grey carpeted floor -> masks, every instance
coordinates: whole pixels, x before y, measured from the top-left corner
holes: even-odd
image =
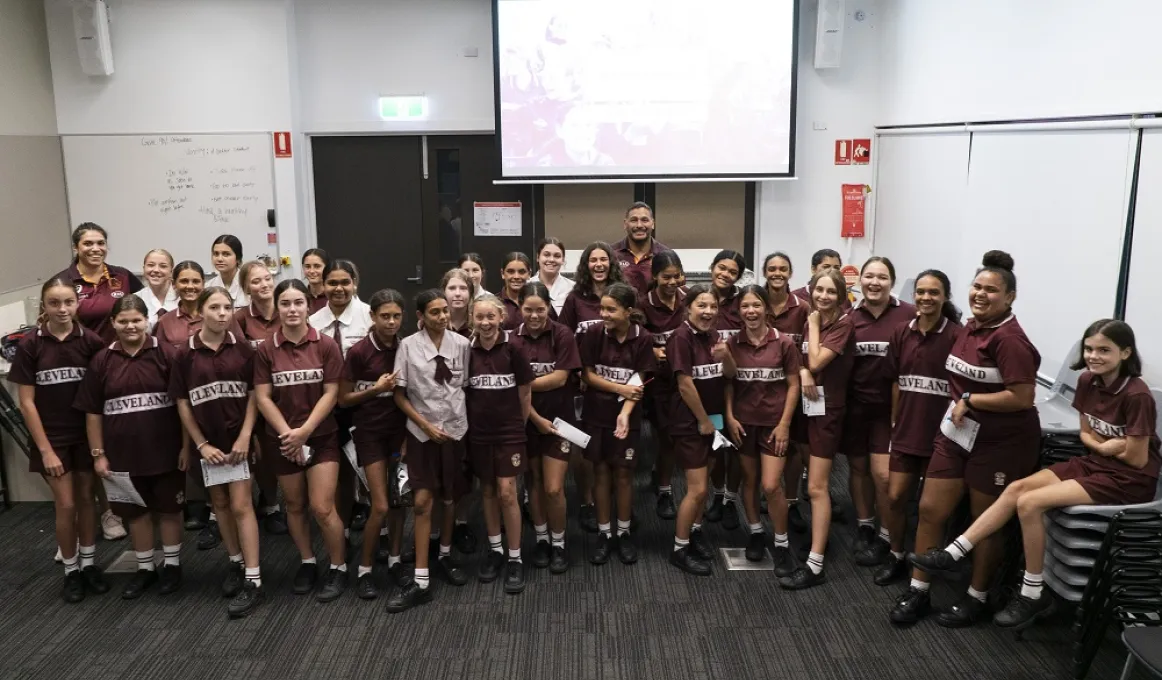
[[[883,589],[871,584],[870,571],[855,566],[848,553],[853,531],[847,523],[835,523],[827,564],[829,583],[806,592],[782,592],[770,572],[726,572],[720,563],[710,579],[687,576],[667,564],[673,525],[655,518],[652,494],[643,478],[636,503],[642,559],[628,568],[616,561],[596,568],[584,560],[593,541],[570,520],[571,571],[559,577],[531,569],[525,593],[507,597],[499,582],[455,588],[433,579],[435,602],[400,615],[384,612],[385,593],[375,602],[361,602],[350,588],[340,601],[326,605],[289,593],[297,559],[289,537],[263,537],[262,568],[268,599],[262,609],[245,620],[229,621],[218,589],[225,557],[223,550],[197,552],[190,533],[183,555],[185,589],[164,599],[152,592],[134,603],[119,599],[126,576],[111,577],[114,591],[71,606],[60,601],[61,568],[53,563],[52,508],[46,504],[22,504],[0,514],[0,679],[143,678],[231,678],[360,680],[549,679],[653,680],[836,679],[1015,680],[1070,677],[1069,616],[1029,631],[1023,642],[986,624],[969,630],[945,630],[929,619],[910,629],[893,628],[886,615],[901,585]],[[1118,677],[1124,654],[1113,640],[1101,652],[1089,677],[1098,680]],[[707,525],[710,539],[719,546],[744,545],[742,529],[728,535],[718,525]],[[125,541],[99,544],[99,562],[106,565],[128,546]],[[954,590],[938,584],[933,594],[938,607],[954,601]],[[836,496],[846,505],[845,473],[836,474]],[[479,554],[466,558],[473,570]]]

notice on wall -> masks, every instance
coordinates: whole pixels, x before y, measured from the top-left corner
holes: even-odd
[[[522,236],[522,202],[473,202],[473,212],[474,236]]]
[[[842,184],[842,220],[841,237],[865,237],[865,184]]]

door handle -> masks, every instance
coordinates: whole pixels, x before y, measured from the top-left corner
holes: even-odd
[[[414,283],[422,283],[422,266],[417,264],[416,269],[416,276],[407,278],[407,281]]]

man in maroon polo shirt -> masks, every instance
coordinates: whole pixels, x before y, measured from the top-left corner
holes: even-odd
[[[625,282],[637,289],[639,297],[645,296],[652,278],[652,261],[655,254],[670,249],[654,239],[655,226],[652,209],[647,203],[639,201],[632,204],[628,210],[624,219],[625,238],[613,244],[614,255],[619,262]]]

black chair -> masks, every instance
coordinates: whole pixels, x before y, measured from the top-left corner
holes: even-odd
[[[1157,676],[1162,677],[1162,628],[1131,627],[1123,632],[1122,639],[1128,653],[1121,680],[1128,680],[1136,662],[1144,666]]]

